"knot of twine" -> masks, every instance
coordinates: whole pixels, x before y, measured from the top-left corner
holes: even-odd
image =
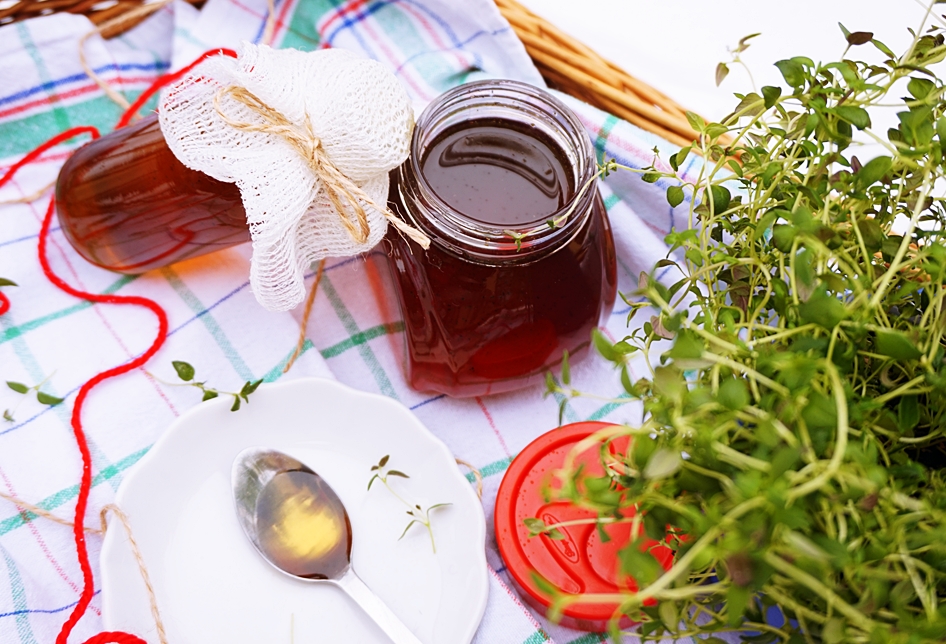
[[[160,644],[168,644],[168,640],[165,627],[159,610],[155,591],[141,551],[133,534],[129,518],[116,504],[107,504],[100,510],[100,528],[84,526],[82,531],[104,536],[108,528],[107,514],[111,513],[118,518],[126,533],[131,550],[139,569],[148,599],[152,617],[155,623],[156,631]],[[30,514],[41,517],[61,525],[73,527],[74,523],[15,496],[0,492],[0,498],[17,505],[22,519],[25,523],[31,520]]]
[[[368,240],[369,230],[365,205],[377,210],[398,230],[427,250],[431,241],[425,234],[404,222],[385,207],[379,206],[358,186],[336,167],[329,158],[319,138],[315,135],[308,117],[301,126],[294,123],[245,88],[232,85],[218,90],[214,97],[214,107],[219,116],[229,125],[238,130],[248,132],[259,132],[277,135],[293,147],[319,179],[345,228],[356,243],[363,244]],[[228,96],[260,116],[264,122],[256,124],[236,121],[224,113],[220,103],[222,96]]]

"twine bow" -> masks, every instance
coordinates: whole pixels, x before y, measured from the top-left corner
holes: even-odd
[[[220,117],[230,126],[240,131],[269,133],[279,136],[293,147],[319,179],[338,214],[342,224],[356,243],[363,244],[368,240],[369,230],[365,205],[376,209],[398,230],[426,249],[430,246],[430,239],[420,231],[404,222],[385,207],[379,206],[358,186],[336,167],[329,158],[320,140],[313,131],[308,116],[301,126],[292,122],[277,110],[268,105],[248,90],[242,87],[231,85],[218,91],[214,97],[214,107]],[[220,103],[222,96],[229,96],[261,117],[264,122],[258,124],[235,121],[225,114]]]

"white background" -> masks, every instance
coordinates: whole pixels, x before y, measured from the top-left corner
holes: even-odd
[[[756,86],[785,84],[773,62],[801,54],[817,61],[838,60],[846,44],[837,22],[841,22],[851,31],[869,31],[899,55],[911,40],[907,27],[918,28],[926,12],[926,3],[915,0],[568,0],[518,0],[522,4],[642,80],[669,95],[686,108],[712,119],[720,119],[735,106],[734,92],[748,93],[753,87],[745,70],[732,65],[729,76],[718,89],[714,80],[716,64],[732,60],[728,50],[747,34],[762,32],[741,56],[754,75]],[[852,52],[849,57],[878,62],[883,58],[869,43]],[[938,5],[938,15],[946,13],[946,5]]]

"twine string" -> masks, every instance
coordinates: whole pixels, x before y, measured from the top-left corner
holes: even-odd
[[[0,492],[0,498],[9,502],[17,506],[25,523],[30,520],[29,513],[64,526],[74,527],[74,522],[70,521],[52,513],[38,506],[28,502],[15,496]],[[86,526],[82,527],[85,532],[96,534],[104,534],[104,525],[102,529]]]
[[[397,229],[425,249],[429,247],[430,239],[420,231],[407,224],[385,207],[379,206],[358,186],[336,167],[329,158],[321,141],[315,134],[307,117],[301,126],[294,123],[246,89],[242,87],[232,85],[218,90],[214,97],[214,106],[222,120],[238,131],[267,133],[281,137],[302,157],[324,187],[326,194],[338,213],[341,223],[355,242],[361,244],[367,241],[369,230],[365,205],[380,212]],[[221,105],[221,98],[228,96],[260,117],[264,123],[250,123],[237,121],[226,114]]]
[[[120,33],[125,26],[138,21],[171,3],[174,0],[156,0],[156,1],[136,7],[100,24],[80,38],[78,48],[79,62],[87,76],[115,103],[123,110],[128,110],[131,105],[123,95],[114,89],[91,68],[87,61],[85,54],[85,43],[91,36],[100,35],[105,38],[110,34]],[[131,118],[140,118],[135,112]]]
[[[160,644],[168,644],[165,628],[161,618],[154,589],[145,562],[138,545],[133,535],[132,529],[127,515],[115,504],[109,504],[100,509],[101,534],[105,533],[108,527],[107,514],[111,512],[119,520],[123,527],[146,589],[152,616],[156,626],[156,630]]]
[[[0,206],[5,205],[24,204],[31,203],[39,199],[48,191],[56,185],[56,179],[30,194],[17,198],[0,201]]]
[[[295,349],[283,370],[284,375],[290,370],[296,360],[302,352],[306,337],[308,321],[312,310],[315,298],[323,273],[325,265],[325,259],[322,259],[319,263],[316,275],[307,297],[300,327],[300,331]]]
[[[155,591],[142,554],[135,538],[127,515],[116,504],[109,504],[100,509],[100,528],[84,526],[82,531],[104,536],[108,529],[107,515],[110,513],[117,517],[123,527],[143,581],[145,585],[152,616],[154,620],[160,644],[168,644],[165,627],[161,618]],[[30,513],[61,525],[75,528],[75,523],[54,514],[18,497],[0,492],[0,498],[10,502],[18,507],[23,515]],[[124,641],[115,633],[102,633],[111,637],[99,640],[103,642],[119,642]],[[24,521],[30,520],[29,516],[24,516]],[[94,642],[94,638],[87,641],[86,644]],[[131,642],[135,640],[124,640]]]
[[[476,483],[476,492],[481,501],[483,497],[483,477],[482,472],[475,467],[475,466],[464,460],[459,458],[454,458],[457,464],[467,467],[473,475]]]
[[[361,244],[367,241],[369,230],[366,213],[360,201],[374,206],[371,198],[346,177],[329,161],[319,138],[313,133],[310,121],[306,119],[302,127],[297,126],[278,111],[268,105],[245,88],[231,85],[218,91],[214,97],[214,105],[217,112],[226,123],[235,129],[246,132],[258,132],[271,134],[281,137],[301,156],[324,185],[327,195],[338,212],[341,222],[354,240]],[[264,119],[264,123],[257,124],[237,121],[228,116],[221,107],[221,99],[227,95]],[[352,211],[355,219],[355,224],[345,214],[348,209]],[[342,204],[343,198],[348,204],[348,208]]]
[[[271,45],[275,34],[276,18],[275,0],[267,0],[267,17],[264,26],[264,28],[260,42],[266,45]]]

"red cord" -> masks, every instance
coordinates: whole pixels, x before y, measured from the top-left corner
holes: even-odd
[[[92,135],[93,139],[98,138],[99,134],[96,128],[89,126],[83,126],[70,129],[54,137],[41,145],[26,155],[11,167],[0,179],[0,187],[8,182],[19,169],[38,158],[43,152],[68,139],[83,133],[88,133]],[[4,315],[10,308],[10,299],[0,290],[0,316]]]
[[[99,132],[95,127],[89,126],[78,126],[70,129],[50,139],[26,155],[11,167],[6,174],[0,177],[0,186],[3,186],[22,167],[38,158],[42,153],[60,143],[81,134],[86,133],[90,134],[94,140],[99,137]]]
[[[6,184],[20,168],[37,159],[42,153],[64,141],[84,133],[88,133],[94,139],[99,137],[99,131],[95,128],[90,126],[74,127],[52,138],[30,152],[12,166],[0,179],[0,186]],[[6,314],[10,307],[10,302],[7,296],[0,290],[0,315]]]
[[[109,643],[116,644],[146,644],[148,643],[136,636],[125,632],[102,632],[88,639],[84,644],[105,644]]]
[[[74,518],[74,536],[78,558],[83,577],[83,587],[79,601],[63,626],[56,640],[56,644],[65,644],[73,628],[86,611],[94,593],[94,583],[85,540],[84,525],[87,503],[91,487],[91,456],[81,421],[81,410],[90,391],[98,384],[109,378],[129,372],[143,365],[156,353],[166,340],[168,328],[167,313],[155,302],[146,298],[135,296],[103,295],[85,292],[72,287],[55,274],[49,265],[46,250],[47,238],[52,216],[55,210],[55,199],[51,198],[42,226],[39,241],[39,258],[45,277],[62,291],[81,299],[92,302],[142,306],[152,311],[158,319],[158,332],[150,347],[138,357],[124,364],[99,373],[82,385],[75,400],[71,421],[75,437],[82,459],[82,473]],[[141,642],[140,638],[117,640],[93,640],[97,642],[107,641],[122,642]]]
[[[72,287],[54,273],[48,262],[47,251],[48,234],[55,207],[55,197],[51,197],[41,228],[38,247],[39,262],[47,279],[65,293],[90,302],[142,306],[152,311],[158,319],[158,331],[150,347],[138,357],[124,364],[99,373],[81,386],[75,400],[71,420],[75,438],[82,460],[82,472],[74,518],[74,537],[78,559],[83,578],[83,588],[78,602],[57,636],[56,644],[65,644],[75,626],[87,610],[94,593],[94,582],[86,545],[83,526],[91,487],[91,455],[81,421],[81,411],[89,393],[95,386],[109,378],[129,372],[147,363],[167,340],[168,318],[162,307],[152,300],[136,296],[103,295],[85,292]],[[203,53],[198,59],[178,72],[160,77],[148,88],[122,116],[116,127],[125,126],[143,104],[161,87],[181,77],[209,56],[221,54],[236,57],[236,53],[226,48]],[[45,151],[72,137],[86,133],[94,139],[99,137],[99,131],[90,125],[70,129],[52,138],[23,157],[0,179],[1,187],[22,167],[35,160]],[[102,632],[88,639],[84,644],[147,644],[142,639],[132,634],[121,632]],[[4,314],[10,307],[8,298],[0,291],[0,315]]]
[[[196,66],[208,58],[217,55],[225,55],[234,58],[238,57],[236,52],[230,49],[223,48],[206,51],[202,54],[190,64],[183,68],[175,72],[160,77],[140,95],[137,99],[126,111],[116,125],[116,129],[128,125],[131,120],[148,100],[160,89],[164,86],[179,79],[189,72]]]

